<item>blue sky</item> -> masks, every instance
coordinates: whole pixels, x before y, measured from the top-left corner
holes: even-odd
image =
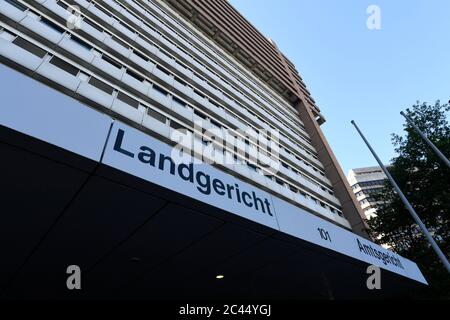
[[[391,140],[391,133],[401,133],[403,120],[399,113],[419,100],[433,103],[438,99],[446,103],[450,98],[450,1],[446,0],[394,0],[340,0],[228,0],[237,9],[266,36],[274,40],[282,51],[293,61],[327,120],[322,127],[346,175],[350,168],[376,165],[375,161],[350,123],[352,119],[356,121],[383,160],[387,162],[395,155]],[[369,30],[366,25],[368,5],[378,5],[381,10],[381,30]]]

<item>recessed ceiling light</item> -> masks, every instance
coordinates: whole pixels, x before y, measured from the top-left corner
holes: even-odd
[[[220,279],[218,280],[223,279],[224,279],[225,276],[223,275],[218,275],[217,274],[216,279]]]

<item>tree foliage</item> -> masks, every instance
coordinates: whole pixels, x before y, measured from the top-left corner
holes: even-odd
[[[434,238],[446,256],[450,258],[450,170],[405,120],[404,128],[405,136],[393,134],[392,140],[397,155],[393,160],[389,170],[399,186],[427,227],[433,234]],[[450,298],[450,276],[428,243],[395,191],[386,183],[385,189],[374,197],[384,202],[377,208],[377,216],[368,221],[373,236],[379,243],[388,245],[396,252],[416,262],[424,274],[431,286],[424,292],[420,292],[419,296],[425,298]],[[418,103],[406,112],[416,124],[447,157],[450,155],[450,127],[447,118],[450,108],[449,104],[442,104],[438,101],[433,105]]]

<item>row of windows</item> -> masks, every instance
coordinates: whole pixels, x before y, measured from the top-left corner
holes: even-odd
[[[140,105],[148,109],[148,114],[159,121],[167,123],[174,129],[186,129],[186,127],[175,120],[143,104],[121,91],[93,76],[90,76],[62,59],[54,55],[50,58],[49,62],[65,71],[86,81],[100,90],[106,93],[117,97],[117,99],[136,108]],[[42,58],[48,53],[39,47],[21,37],[16,37],[12,42],[26,50]],[[258,168],[253,164],[248,164],[250,169],[263,173],[262,169]],[[300,190],[287,182],[283,182],[284,187],[288,187],[292,190]],[[280,184],[280,179],[276,178],[276,182]],[[312,200],[316,198],[311,195]],[[270,177],[270,179],[275,179],[274,177]]]
[[[381,174],[384,172],[380,169],[378,169],[373,171],[357,172],[358,177],[359,176],[367,175],[376,174]]]

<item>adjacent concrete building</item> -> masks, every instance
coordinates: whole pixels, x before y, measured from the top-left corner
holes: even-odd
[[[381,191],[385,184],[387,177],[379,166],[372,167],[360,168],[350,170],[347,179],[365,215],[369,219],[375,215],[376,215],[377,207],[381,203],[373,198],[373,194]]]

